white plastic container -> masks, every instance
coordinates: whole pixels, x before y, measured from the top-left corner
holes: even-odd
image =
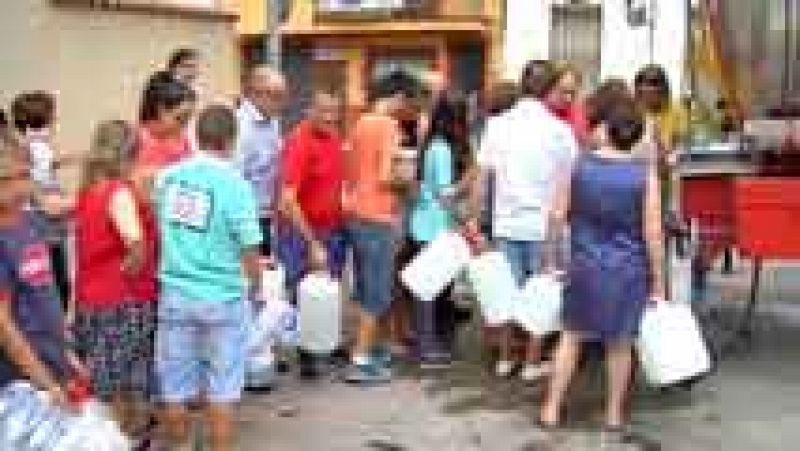
[[[474,258],[469,262],[467,274],[478,300],[483,318],[487,325],[495,326],[510,322],[513,318],[513,304],[518,296],[518,291],[510,267],[506,258],[502,253],[492,250]]]
[[[515,305],[514,314],[517,323],[534,336],[540,336],[560,330],[562,326],[561,320],[563,303],[563,285],[557,276],[548,274],[532,276],[526,283]]]
[[[280,265],[276,263],[265,264],[265,269],[262,270],[261,296],[261,300],[265,302],[278,301],[284,301],[287,299],[286,292],[286,285],[285,269]]]
[[[660,302],[646,309],[642,320],[640,334],[637,345],[638,354],[647,382],[657,386],[672,385],[708,373],[711,368],[711,358],[697,322],[689,305],[682,302]]]
[[[300,349],[315,354],[330,354],[341,344],[341,320],[342,312],[340,282],[326,273],[313,273],[306,276],[298,286],[299,327],[300,331]]]
[[[434,300],[456,277],[469,263],[471,255],[469,244],[460,234],[453,232],[447,232],[441,234],[431,242],[402,270],[400,275],[403,283],[419,300],[429,302]]]

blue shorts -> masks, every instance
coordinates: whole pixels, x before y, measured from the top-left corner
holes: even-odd
[[[279,229],[276,252],[278,259],[283,265],[285,269],[287,287],[292,292],[308,272],[308,244],[294,228],[284,226]],[[340,230],[332,233],[324,240],[328,257],[328,270],[334,278],[341,278],[346,260],[347,246],[346,232]]]
[[[504,254],[511,268],[512,274],[518,286],[520,287],[524,286],[526,280],[531,276],[540,272],[542,268],[543,250],[543,242],[539,241],[522,241],[502,239],[497,239],[498,250]]]
[[[241,398],[245,377],[245,332],[246,316],[245,303],[240,300],[229,302],[203,302],[185,299],[178,295],[164,295],[159,306],[156,351],[156,367],[162,400],[167,403],[185,403],[204,395],[210,403],[219,404],[235,403]]]
[[[364,311],[375,317],[381,317],[388,311],[392,303],[397,239],[397,232],[391,225],[364,221],[351,221],[349,228],[349,234],[353,248],[354,278],[354,297]]]

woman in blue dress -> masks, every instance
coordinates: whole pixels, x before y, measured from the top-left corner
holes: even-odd
[[[564,229],[569,220],[571,253],[563,310],[564,329],[554,356],[554,370],[540,414],[540,421],[544,427],[558,426],[565,393],[579,358],[582,342],[599,342],[604,344],[609,375],[605,423],[606,430],[619,430],[625,425],[624,408],[633,362],[633,342],[638,333],[642,315],[647,302],[653,299],[664,299],[664,283],[661,263],[663,254],[658,177],[652,167],[631,156],[630,152],[643,136],[644,121],[628,91],[617,89],[618,83],[601,88],[591,103],[590,121],[598,148],[576,162],[570,181],[565,180],[552,215],[554,233]]]

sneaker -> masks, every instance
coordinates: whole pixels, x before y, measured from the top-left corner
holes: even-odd
[[[375,364],[380,366],[384,368],[390,368],[392,365],[394,359],[392,351],[389,346],[382,345],[382,346],[376,346],[370,356],[370,357]]]
[[[353,384],[376,384],[387,383],[391,381],[391,374],[390,370],[376,363],[372,362],[367,364],[351,364],[346,373],[344,379],[345,382]]]
[[[515,368],[515,364],[510,361],[502,360],[497,362],[495,370],[495,374],[499,377],[504,378],[509,377]]]
[[[452,357],[450,353],[443,351],[438,352],[431,352],[423,354],[420,359],[420,369],[445,369],[450,367],[452,363]]]
[[[536,364],[530,363],[525,364],[520,374],[521,379],[526,382],[535,382],[539,380],[548,376],[552,371],[552,366],[546,362]]]

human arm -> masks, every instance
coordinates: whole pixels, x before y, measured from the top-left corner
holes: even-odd
[[[315,235],[300,204],[298,194],[305,178],[308,165],[308,154],[296,137],[291,137],[286,144],[282,172],[283,178],[280,196],[281,211],[294,228],[308,245],[309,251],[309,262],[312,268],[318,270],[325,269],[327,258],[324,246]]]
[[[645,193],[643,216],[644,234],[647,248],[650,270],[651,282],[651,299],[658,299],[662,300],[666,298],[666,287],[664,277],[664,260],[665,256],[660,191],[660,184],[656,168],[651,165],[648,171]]]
[[[48,392],[52,402],[58,405],[66,405],[66,397],[62,388],[52,373],[39,358],[23,334],[17,326],[12,313],[12,305],[14,298],[10,272],[1,268],[2,274],[0,278],[0,347],[11,362],[19,369],[20,373],[34,385],[40,389]]]
[[[146,252],[140,217],[138,213],[135,199],[133,194],[129,188],[123,187],[116,190],[112,195],[109,206],[109,216],[126,249],[126,254],[123,264],[122,270],[131,275],[138,274],[144,263]]]
[[[258,211],[254,194],[249,184],[242,179],[235,179],[231,185],[232,192],[227,204],[226,218],[235,241],[239,247],[242,272],[247,281],[248,293],[251,299],[257,299],[256,294],[260,291],[262,274],[260,261],[261,257],[259,251],[263,238],[258,218]]]

